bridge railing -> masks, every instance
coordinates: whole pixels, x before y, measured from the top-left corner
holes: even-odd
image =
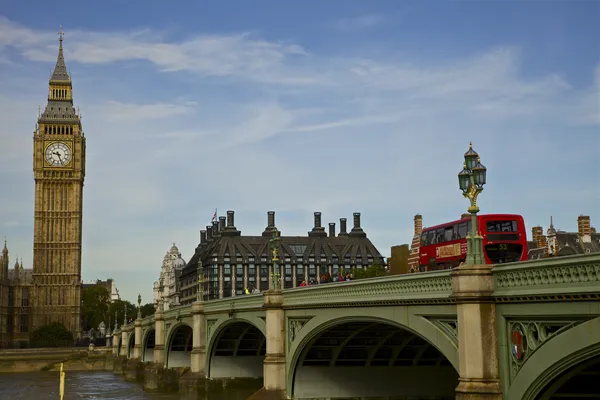
[[[352,305],[369,303],[386,304],[397,304],[444,303],[449,302],[452,291],[451,270],[444,270],[414,274],[398,275],[330,283],[284,290],[284,307],[289,308],[309,306]]]
[[[582,299],[591,299],[598,298],[600,294],[600,254],[592,254],[569,256],[564,256],[514,263],[501,264],[494,266],[493,270],[495,285],[494,297],[499,298],[521,298],[525,300],[534,297],[549,300],[560,298],[564,300],[564,296],[575,297]]]
[[[257,294],[239,295],[238,296],[212,300],[204,302],[204,310],[206,314],[225,312],[233,309],[238,310],[246,310],[261,309],[263,305],[264,301],[262,293]]]

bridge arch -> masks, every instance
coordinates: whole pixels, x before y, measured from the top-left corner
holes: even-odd
[[[338,309],[312,318],[300,330],[289,347],[287,385],[290,395],[298,398],[327,397],[395,396],[402,395],[454,397],[458,379],[458,356],[457,343],[425,318],[411,313],[407,309],[389,308],[378,316],[373,315],[372,309]],[[439,385],[432,387],[430,377],[435,375]],[[379,393],[373,393],[373,387],[378,387]],[[405,392],[398,393],[400,385]],[[397,380],[406,379],[402,384]]]
[[[154,360],[155,335],[155,330],[152,326],[143,332],[142,343],[142,362],[153,362]]]
[[[206,364],[207,377],[214,378],[263,378],[263,363],[266,352],[266,328],[264,320],[256,317],[245,318],[240,316],[234,318],[224,318],[214,322],[214,325],[210,327],[211,332],[208,338]]]
[[[600,317],[593,319],[577,325],[549,340],[527,360],[513,380],[506,394],[506,398],[527,400],[542,399],[550,399],[553,393],[558,390],[572,378],[586,369],[593,368],[600,370],[600,333]]]
[[[132,331],[128,333],[127,343],[126,356],[128,359],[133,357],[135,341],[135,336],[133,331]]]
[[[193,331],[191,326],[184,322],[178,322],[170,328],[167,335],[165,361],[166,368],[183,367],[191,367],[191,356]]]

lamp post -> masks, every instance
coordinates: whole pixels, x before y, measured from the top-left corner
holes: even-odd
[[[469,149],[464,155],[465,160],[462,171],[458,174],[459,186],[465,197],[469,199],[470,203],[468,211],[471,215],[471,232],[467,234],[467,255],[465,264],[470,265],[475,265],[486,264],[483,256],[482,237],[478,234],[477,219],[477,214],[479,211],[477,204],[477,196],[481,193],[486,182],[486,167],[481,164],[479,156],[472,148],[472,143],[470,143]]]
[[[163,298],[164,284],[163,278],[161,276],[159,286],[159,311],[163,312],[164,310]]]
[[[115,311],[115,325],[114,330],[115,332],[118,328],[118,314],[116,310]]]
[[[127,303],[124,303],[124,319],[123,326],[126,326],[127,324],[127,315],[126,317],[127,309]]]
[[[197,301],[203,301],[204,299],[203,293],[204,291],[203,274],[204,276],[203,269],[203,265],[201,260],[199,260],[197,266],[197,285],[198,283],[197,292]]]
[[[271,246],[272,250],[272,260],[273,266],[272,264],[271,281],[271,290],[278,290],[280,287],[280,275],[278,269],[278,264],[277,264],[279,260],[278,255],[278,247],[277,249],[279,238],[279,233],[278,231],[274,226],[273,237],[270,241]]]

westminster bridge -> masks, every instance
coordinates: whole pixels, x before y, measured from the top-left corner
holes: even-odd
[[[181,370],[180,387],[198,387],[211,380],[234,378],[262,378],[264,387],[251,399],[353,397],[499,399],[517,400],[588,397],[599,392],[597,384],[600,371],[600,254],[553,258],[492,266],[462,266],[457,269],[368,279],[267,292],[196,303],[138,319],[113,333],[113,351],[122,362],[122,373],[132,369],[148,388],[157,388],[150,371],[162,370]]]

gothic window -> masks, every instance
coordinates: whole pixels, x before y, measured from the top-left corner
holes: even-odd
[[[27,333],[28,331],[28,315],[26,314],[21,314],[20,317],[20,332],[23,333]]]
[[[29,305],[29,292],[28,288],[24,287],[26,288],[22,288],[21,306],[24,307],[28,307]]]
[[[13,287],[9,287],[8,296],[8,307],[14,307],[14,289]]]

